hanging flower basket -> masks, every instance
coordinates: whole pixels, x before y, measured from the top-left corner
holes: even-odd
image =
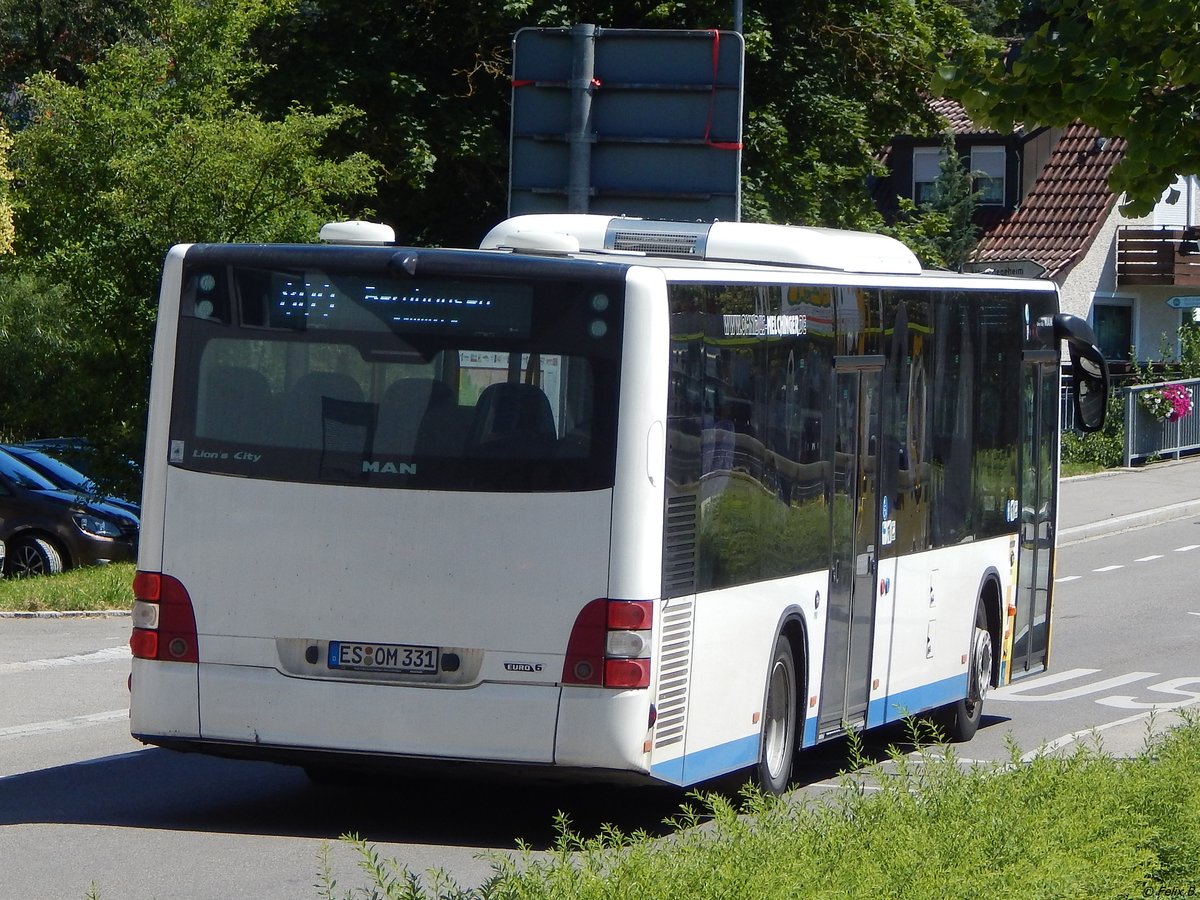
[[[1139,402],[1157,421],[1175,422],[1192,412],[1192,391],[1180,384],[1172,384],[1159,389],[1142,392],[1139,396]]]

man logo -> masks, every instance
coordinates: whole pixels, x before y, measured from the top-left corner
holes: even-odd
[[[362,473],[417,475],[417,467],[415,463],[399,463],[385,462],[381,463],[377,461],[367,460],[363,460],[362,465]]]

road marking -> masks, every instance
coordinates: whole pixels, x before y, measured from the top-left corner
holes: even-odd
[[[1073,581],[1081,579],[1082,576],[1073,575],[1071,576],[1066,576],[1059,578],[1055,579],[1055,583],[1064,583]]]
[[[1172,695],[1185,698],[1169,702],[1142,702],[1131,696],[1114,696],[1099,698],[1096,703],[1117,708],[1159,710],[1170,710],[1177,709],[1200,702],[1200,693],[1194,690],[1184,690],[1185,686],[1200,684],[1200,677],[1183,677],[1148,686],[1146,690]]]
[[[1200,547],[1200,545],[1189,545],[1178,548],[1176,548],[1174,552],[1180,553],[1189,551],[1194,550]]]
[[[1135,562],[1148,562],[1163,558],[1163,555],[1159,554],[1156,554],[1144,557],[1135,560]]]
[[[1103,567],[1092,570],[1093,572],[1100,573],[1104,573],[1124,568],[1124,565],[1111,565]]]
[[[0,728],[0,740],[61,732],[105,723],[128,717],[129,713],[128,709],[118,709],[103,712],[54,720]]]
[[[126,645],[86,653],[68,656],[7,663],[0,663],[0,675],[80,665],[104,663],[129,659],[131,655],[130,648]]]
[[[1156,710],[1149,711],[1133,715],[1126,718],[1094,726],[1064,735],[1051,741],[1035,750],[1022,754],[1021,762],[1029,762],[1040,756],[1049,754],[1066,746],[1082,738],[1095,735],[1106,730],[1116,727],[1150,719],[1157,714]]]
[[[1030,702],[1049,702],[1073,699],[1090,694],[1098,693],[1133,682],[1155,677],[1159,673],[1147,672],[1133,672],[1047,694],[1031,696],[1027,692],[1062,682],[1097,673],[1099,669],[1080,668],[1041,677],[1028,682],[1024,681],[989,692],[989,698],[1005,701]]]

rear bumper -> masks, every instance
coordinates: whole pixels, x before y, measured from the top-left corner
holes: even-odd
[[[664,781],[652,778],[648,774],[626,770],[516,762],[435,759],[425,757],[312,749],[134,733],[133,737],[138,741],[185,753],[196,753],[227,758],[342,771],[353,774],[469,780],[483,782],[518,782],[535,784],[584,783],[640,785],[665,785]]]
[[[200,739],[231,744],[260,744],[322,751],[547,764],[553,761],[560,689],[557,685],[483,684],[468,688],[419,688],[289,677],[274,669],[205,663],[198,667]]]

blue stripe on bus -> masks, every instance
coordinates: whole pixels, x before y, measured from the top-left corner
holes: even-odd
[[[678,785],[691,784],[754,765],[758,762],[759,735],[755,734],[654,765],[650,775],[663,781]],[[955,702],[966,695],[967,677],[964,673],[934,683],[923,685],[871,702],[868,707],[867,720],[868,728],[899,720],[906,716]],[[817,716],[806,717],[802,746],[806,748],[817,744]]]
[[[966,673],[930,684],[920,686],[869,702],[867,714],[866,727],[871,728],[890,722],[898,721],[906,716],[948,704],[963,698],[966,693]],[[809,716],[806,720],[801,747],[807,748],[817,745],[817,716]]]
[[[965,697],[967,690],[967,674],[963,673],[953,677],[900,692],[882,699],[870,702],[867,715],[867,728],[899,720],[910,715],[955,702]]]
[[[757,764],[760,736],[756,734],[699,751],[653,766],[650,775],[661,780],[680,785],[691,784]]]

